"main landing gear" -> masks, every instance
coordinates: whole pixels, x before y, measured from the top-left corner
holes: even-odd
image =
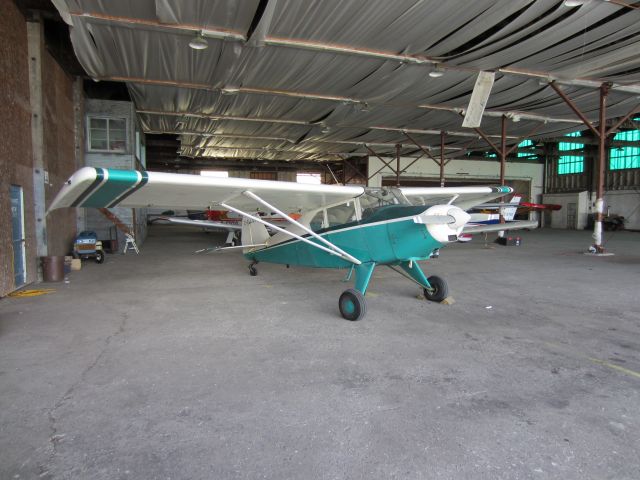
[[[345,319],[352,321],[360,320],[366,314],[366,305],[364,295],[356,289],[348,289],[342,293],[339,299],[339,306],[340,312]]]
[[[353,267],[356,273],[356,279],[354,287],[343,292],[339,299],[339,309],[342,316],[346,319],[352,321],[362,320],[366,313],[366,309],[365,294],[374,269],[376,265],[375,263],[368,263],[359,265]],[[394,266],[389,266],[412,280],[423,288],[424,295],[427,300],[435,302],[441,302],[447,298],[449,293],[446,281],[440,277],[436,276],[431,276],[427,278],[417,263],[408,261],[398,264],[404,272],[401,271]]]
[[[448,286],[445,280],[437,276],[431,276],[427,279],[431,287],[432,288],[424,288],[423,291],[425,298],[428,300],[436,302],[441,302],[448,297]]]
[[[255,267],[255,265],[259,262],[257,261],[253,261],[249,266],[249,274],[252,276],[257,276],[258,271],[257,270]]]
[[[339,309],[342,316],[346,319],[352,321],[362,320],[366,313],[366,303],[364,297],[374,269],[376,265],[374,262],[357,265],[353,267],[356,273],[355,288],[344,291],[339,298]]]
[[[441,302],[449,296],[448,286],[445,280],[437,276],[426,277],[420,267],[416,262],[403,262],[399,265],[404,271],[406,275],[423,288],[424,295],[427,300],[437,302]]]

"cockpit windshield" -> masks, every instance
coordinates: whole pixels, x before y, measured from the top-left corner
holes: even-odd
[[[379,208],[390,205],[412,205],[399,189],[393,188],[366,188],[364,194],[359,197],[360,204],[362,211],[362,219],[364,219],[370,215]]]

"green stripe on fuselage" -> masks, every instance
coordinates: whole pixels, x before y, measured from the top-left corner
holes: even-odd
[[[138,183],[139,179],[138,172],[129,170],[117,170],[107,169],[108,178],[104,184],[94,193],[87,198],[80,206],[85,207],[95,207],[97,208],[109,206],[116,198],[120,197],[123,193],[132,188]]]

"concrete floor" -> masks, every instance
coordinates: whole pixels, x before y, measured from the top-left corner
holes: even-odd
[[[258,277],[250,277],[240,255],[192,255],[193,251],[225,237],[177,227],[154,226],[139,256],[110,255],[102,266],[89,261],[65,283],[35,286],[54,286],[56,293],[32,298],[0,299],[0,478],[110,479],[379,479],[639,479],[640,472],[640,234],[624,232],[613,235],[606,246],[617,255],[595,259],[579,253],[590,243],[590,232],[539,231],[523,233],[523,247],[485,247],[481,239],[445,248],[428,270],[447,279],[456,304],[447,306],[416,299],[417,287],[388,269],[376,270],[370,289],[367,318],[359,323],[342,320],[336,307],[344,273],[260,264]]]

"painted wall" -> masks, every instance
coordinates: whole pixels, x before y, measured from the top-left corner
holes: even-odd
[[[581,192],[545,194],[543,197],[543,203],[555,204],[563,206],[560,210],[544,213],[551,216],[551,221],[549,226],[552,228],[571,229],[576,229],[581,230],[586,228],[588,220],[589,206],[589,194],[586,190]]]
[[[624,216],[626,221],[625,228],[629,230],[640,230],[640,189],[636,190],[622,190],[610,191],[605,193],[605,200],[604,211],[606,214],[608,209],[611,214],[616,214]]]
[[[144,164],[145,160],[144,148],[138,148],[136,141],[136,131],[139,131],[136,120],[133,102],[92,99],[87,99],[85,105],[85,117],[83,122],[85,135],[84,149],[85,165],[90,166],[117,169],[130,170],[138,168],[136,160],[138,153],[138,161]],[[99,152],[91,151],[89,147],[88,118],[93,116],[115,118],[124,118],[127,123],[126,147],[124,152]],[[114,214],[133,231],[138,247],[143,243],[147,233],[146,215],[146,209],[118,208],[109,209]],[[80,223],[80,229],[95,231],[101,240],[115,238],[116,232],[113,223],[100,213],[99,209],[83,209],[82,219]],[[124,238],[120,231],[117,238],[119,246],[123,246]]]
[[[595,213],[595,207],[594,203],[596,198],[595,192],[581,192],[544,194],[544,202],[562,205],[562,209],[551,214],[551,228],[558,228],[583,229],[587,227],[589,214]],[[640,230],[640,191],[632,190],[616,190],[605,192],[604,201],[604,208],[605,215],[608,211],[612,214],[622,215],[626,219],[625,228],[631,230]],[[577,210],[576,223],[572,223],[567,217],[572,215],[568,204],[575,203]]]
[[[22,186],[24,192],[27,265],[27,283],[36,280],[36,265],[35,220],[33,210],[33,182],[31,136],[31,110],[30,106],[27,32],[24,18],[11,0],[0,0],[0,86],[0,117],[2,121],[4,141],[0,142],[0,297],[14,290],[12,230],[11,223],[10,184]]]

